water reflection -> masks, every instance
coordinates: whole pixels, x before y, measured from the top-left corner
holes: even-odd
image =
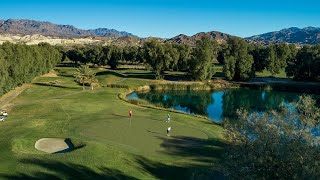
[[[227,118],[232,120],[236,118],[236,113],[237,109],[244,108],[251,112],[262,112],[278,108],[282,102],[288,104],[297,99],[300,94],[298,93],[294,93],[278,91],[270,91],[242,88],[241,88],[239,89],[230,89],[212,92],[206,91],[152,91],[144,93],[134,93],[127,97],[130,99],[135,98],[140,98],[156,104],[162,104],[164,107],[178,110],[193,114],[199,114],[207,116],[215,121],[219,122]]]

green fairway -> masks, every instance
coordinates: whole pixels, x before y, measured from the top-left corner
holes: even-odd
[[[75,83],[72,75],[76,68],[57,68],[58,77],[39,77],[33,80],[32,84],[17,97],[7,104],[9,115],[5,122],[0,122],[0,178],[8,179],[47,178],[69,179],[77,176],[83,178],[156,179],[183,179],[194,178],[198,179],[209,175],[214,177],[221,175],[219,168],[223,151],[223,129],[208,120],[185,114],[137,106],[126,102],[118,98],[119,93],[125,93],[127,89],[101,87],[93,91],[88,88],[84,92],[81,86]],[[127,85],[132,88],[151,83],[155,83],[149,71],[143,70],[121,70],[114,72],[102,69],[97,69],[97,77],[102,85],[115,84]],[[63,154],[46,154],[34,148],[35,142],[39,139],[48,137],[59,138],[70,138],[77,149],[71,152]],[[171,137],[166,137],[166,129],[168,126],[172,126]],[[59,84],[54,86],[47,86],[50,82],[59,80]],[[171,123],[165,122],[168,112],[171,116]],[[128,112],[131,108],[133,112],[133,118],[128,118]]]

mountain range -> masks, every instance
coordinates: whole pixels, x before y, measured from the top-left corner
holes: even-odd
[[[138,37],[128,32],[113,30],[115,29],[102,28],[87,30],[80,29],[70,25],[59,25],[48,22],[37,21],[33,20],[21,19],[15,19],[1,20],[0,18],[0,33],[5,34],[13,34],[28,35],[32,35],[37,34],[45,36],[50,36],[70,38],[77,37],[93,36],[106,37],[116,38],[125,36],[134,37]]]
[[[66,38],[91,38],[90,42],[102,41],[104,43],[111,43],[115,42],[118,44],[125,44],[130,41],[130,44],[139,44],[144,42],[147,38],[141,38],[128,32],[115,30],[116,29],[101,28],[88,30],[80,29],[70,25],[60,25],[47,22],[24,19],[15,19],[1,20],[0,18],[0,36],[5,36],[0,38],[0,42],[3,42],[7,39],[14,39],[14,42],[28,42],[29,38],[34,42],[40,41],[46,38],[49,38],[48,42],[52,42],[53,36],[55,42],[59,41],[59,42]],[[244,39],[249,42],[265,44],[283,43],[306,44],[316,44],[320,43],[320,28],[310,27],[302,28],[293,27],[289,28],[245,38]],[[182,44],[194,45],[196,41],[200,39],[204,36],[209,35],[212,39],[217,41],[220,43],[224,42],[229,38],[234,36],[226,33],[215,31],[209,32],[201,32],[191,36],[181,34],[174,37],[165,39],[163,38],[156,38],[160,41],[165,42],[172,42]],[[8,36],[15,35],[14,38]],[[34,35],[41,35],[39,36],[32,36]]]
[[[245,39],[258,42],[273,43],[280,43],[284,42],[284,43],[305,44],[319,44],[320,42],[320,28],[312,27],[308,27],[300,29],[301,28],[294,27],[290,27],[292,28],[283,29],[279,31],[276,31],[263,34],[250,37],[249,37]]]
[[[279,31],[270,32],[245,38],[244,39],[249,42],[255,43],[266,44],[284,43],[301,44],[299,45],[308,44],[310,45],[315,44],[320,44],[320,28],[312,27],[301,28],[294,27],[290,27],[292,28],[283,29]],[[192,45],[198,40],[202,38],[203,36],[208,35],[213,39],[219,42],[223,42],[227,40],[227,39],[231,37],[235,37],[235,36],[228,34],[220,32],[214,31],[209,32],[205,33],[204,32],[198,33],[192,36],[189,36],[182,34],[166,40],[166,41],[179,43],[183,43],[187,44]]]

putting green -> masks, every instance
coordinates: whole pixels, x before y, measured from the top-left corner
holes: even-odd
[[[131,149],[138,152],[147,153],[151,153],[154,155],[161,151],[165,151],[165,148],[161,147],[161,143],[163,142],[163,139],[171,139],[180,136],[198,138],[206,140],[208,137],[205,133],[199,130],[174,122],[173,120],[169,123],[165,123],[165,113],[162,114],[164,115],[160,118],[144,116],[146,117],[134,117],[131,119],[123,115],[113,114],[113,118],[102,120],[97,120],[92,122],[85,125],[85,130],[83,130],[82,135],[101,141],[105,141],[115,145],[121,146],[125,148]],[[170,125],[172,128],[170,137],[166,136],[166,130]],[[143,115],[143,112],[136,112],[136,116]]]

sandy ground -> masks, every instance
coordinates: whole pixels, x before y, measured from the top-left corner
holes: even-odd
[[[52,70],[48,73],[41,76],[43,77],[58,77],[58,76],[55,70]]]
[[[25,43],[28,45],[33,45],[41,43],[48,43],[52,45],[67,45],[86,44],[94,44],[98,43],[103,44],[109,44],[108,40],[100,40],[94,39],[93,37],[89,37],[69,38],[64,38],[45,36],[37,34],[31,35],[23,35],[15,34],[17,35],[7,34],[0,34],[0,44],[5,43],[3,42],[21,43]]]

